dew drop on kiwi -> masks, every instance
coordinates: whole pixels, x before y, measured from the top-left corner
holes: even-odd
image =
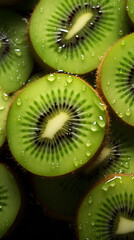
[[[53,74],[51,74],[47,76],[47,80],[51,82],[53,82],[55,79],[55,75]]]

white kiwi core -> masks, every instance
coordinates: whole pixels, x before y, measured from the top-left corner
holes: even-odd
[[[42,135],[42,138],[47,138],[52,139],[57,132],[63,127],[65,123],[69,118],[68,114],[64,112],[60,112],[59,114],[52,118],[53,119],[48,120],[46,127]]]
[[[71,38],[81,30],[92,17],[93,15],[93,13],[89,12],[87,13],[82,14],[72,26],[70,30],[68,32],[65,38],[67,40],[71,39]]]
[[[127,219],[123,217],[120,217],[120,219],[117,230],[116,229],[116,234],[126,234],[132,232],[134,232],[134,220]]]

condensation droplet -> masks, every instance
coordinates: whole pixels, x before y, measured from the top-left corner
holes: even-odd
[[[19,49],[14,49],[15,53],[17,56],[21,56],[22,54],[21,50]]]
[[[107,191],[108,190],[108,186],[104,184],[102,187],[103,192],[104,191]]]
[[[125,113],[127,115],[125,116],[130,116],[131,114],[131,110],[128,108]]]
[[[86,59],[85,58],[84,55],[81,55],[81,59],[82,61]]]
[[[87,151],[86,154],[88,157],[92,154],[91,153],[90,151]]]
[[[19,114],[17,119],[20,123],[21,119],[21,116]]]
[[[112,104],[115,104],[116,103],[116,99],[113,99]]]
[[[87,140],[86,145],[88,147],[90,147],[92,143],[89,141],[91,140]]]
[[[102,128],[104,128],[106,124],[106,123],[101,115],[100,117],[99,115],[99,119],[97,121],[98,125]]]
[[[90,196],[88,199],[88,203],[91,204],[92,202],[92,198]]]
[[[9,98],[9,96],[5,93],[4,92],[2,99],[3,97],[3,100],[7,101]]]
[[[121,43],[122,46],[125,46],[126,44],[125,40],[122,40]]]
[[[122,118],[123,118],[123,113],[118,113],[119,117]]]
[[[42,6],[40,9],[40,13],[43,13],[44,10]]]
[[[17,101],[17,105],[20,106],[22,104],[21,99],[18,99]]]
[[[90,126],[91,131],[95,132],[99,130],[96,120],[91,126],[91,128]]]
[[[74,164],[77,168],[78,165],[78,162],[76,158],[74,158]]]
[[[0,107],[0,111],[4,110],[5,108],[6,107],[2,106]]]
[[[86,87],[87,86],[83,85],[82,90],[84,93],[86,91]]]
[[[107,83],[108,86],[112,83],[108,80]]]
[[[51,82],[53,82],[55,79],[55,75],[53,74],[51,74],[47,76],[47,80]]]
[[[70,83],[73,81],[72,76],[70,76],[67,78],[67,82]]]
[[[63,47],[61,46],[60,46],[57,51],[59,54],[61,52]]]

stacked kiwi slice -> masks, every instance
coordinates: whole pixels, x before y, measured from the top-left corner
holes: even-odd
[[[24,188],[23,195],[32,208],[30,214],[30,221],[26,211],[24,215],[24,222],[28,221],[32,223],[37,218],[37,223],[36,227],[32,226],[32,237],[42,238],[42,231],[48,228],[49,216],[56,222],[60,219],[67,226],[72,226],[75,234],[71,233],[72,240],[76,239],[81,240],[130,240],[134,239],[134,200],[133,196],[134,176],[134,51],[133,43],[134,39],[133,0],[34,0],[30,1],[22,0],[0,0],[0,238],[12,239],[12,235],[7,235],[15,224],[21,210],[21,206],[25,205],[22,197],[19,179],[23,182]],[[61,238],[54,233],[55,239],[71,239],[64,228]],[[39,206],[41,213],[39,218],[34,214]],[[15,235],[14,239],[20,239],[20,234],[14,230]],[[44,225],[40,232],[37,228],[41,221]],[[21,227],[22,238],[26,236],[25,229]],[[58,232],[62,232],[61,225]]]

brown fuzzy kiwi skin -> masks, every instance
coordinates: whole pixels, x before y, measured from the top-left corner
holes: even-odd
[[[13,223],[9,228],[5,234],[2,238],[2,239],[4,238],[5,240],[5,237],[10,237],[10,236],[15,230],[19,225],[20,224],[24,214],[26,206],[26,200],[24,192],[24,189],[21,181],[19,177],[16,173],[12,168],[11,166],[7,165],[8,164],[4,162],[4,163],[1,162],[2,165],[9,170],[12,175],[16,181],[20,192],[20,196],[21,200],[20,208],[16,217]]]
[[[109,130],[109,125],[110,119],[106,104],[103,101],[101,97],[102,96],[99,96],[98,92],[84,80],[78,76],[76,77],[78,78],[82,81],[95,92],[95,94],[99,97],[100,101],[104,104],[104,106],[106,117],[106,123],[105,132],[101,143],[99,147],[92,157],[91,157],[89,161],[88,161],[82,166],[78,167],[78,169],[76,169],[68,173],[61,175],[55,177],[61,177],[65,175],[67,175],[71,173],[75,173],[76,171],[76,173],[80,171],[84,168],[88,166],[91,166],[93,161],[95,161],[96,160],[98,155],[105,144],[106,140]],[[25,87],[14,94],[13,99],[9,107],[8,113],[10,109],[10,108],[12,105],[12,104],[20,93],[31,84],[33,84],[36,81],[38,81],[39,79],[36,79],[35,81],[30,83],[30,84],[26,85]],[[52,176],[46,176],[46,178],[55,178]],[[67,75],[69,74],[63,73],[59,73],[61,74]],[[26,172],[29,171],[25,169],[24,168],[24,172],[26,170]],[[13,157],[15,160],[17,162],[14,156]],[[44,76],[40,78],[40,79],[43,78]],[[51,73],[54,74],[54,72]],[[21,165],[20,163],[19,165]],[[36,173],[35,175],[37,175]],[[6,128],[7,130],[7,127]]]
[[[127,126],[129,126],[131,130],[132,127],[133,129],[133,125],[130,124],[126,122],[121,118],[118,115],[114,110],[106,98],[103,92],[101,84],[101,70],[103,66],[103,64],[105,60],[105,59],[110,51],[116,44],[122,40],[125,40],[123,39],[129,35],[125,35],[127,36],[123,37],[117,41],[114,45],[110,47],[104,56],[97,70],[96,77],[96,81],[97,89],[96,89],[98,93],[102,99],[102,100],[107,106],[107,108],[110,114],[114,116],[112,117],[115,118],[119,119],[122,124],[123,122],[124,127]]]
[[[134,177],[134,174],[126,174],[121,173],[117,174],[111,174],[104,178],[99,181],[93,185],[90,189],[81,200],[77,209],[77,212],[75,216],[74,226],[75,230],[76,239],[79,240],[78,224],[78,216],[81,205],[82,204],[84,200],[91,191],[100,184],[105,182],[111,179],[117,177],[115,176],[119,177],[126,176]]]

